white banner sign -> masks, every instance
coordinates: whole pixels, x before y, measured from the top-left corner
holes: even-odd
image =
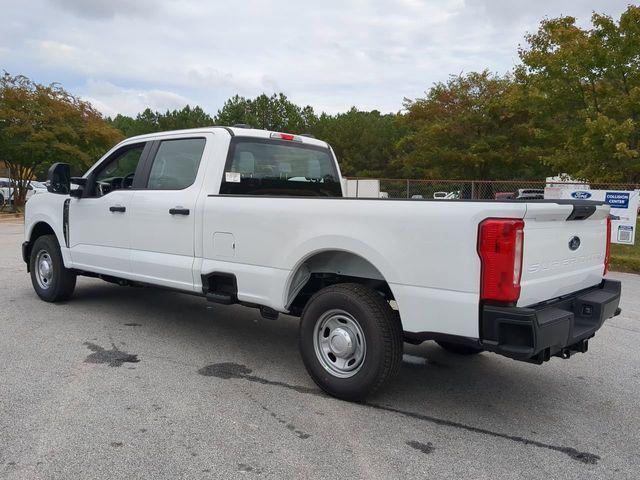
[[[562,187],[549,187],[545,189],[545,199],[577,199],[602,201],[610,205],[612,220],[611,242],[621,244],[634,244],[635,240],[635,231],[639,202],[639,191],[621,191],[578,189]]]

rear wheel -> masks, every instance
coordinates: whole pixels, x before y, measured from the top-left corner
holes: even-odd
[[[477,354],[483,352],[483,349],[471,346],[459,344],[443,341],[435,341],[440,347],[449,352],[461,355],[472,355]]]
[[[65,268],[57,239],[54,235],[44,235],[36,239],[32,247],[30,257],[30,271],[32,283],[35,291],[42,300],[49,302],[54,302],[66,300],[70,298],[75,288],[76,280],[76,274],[70,270]]]
[[[363,400],[378,389],[397,373],[401,364],[403,343],[402,330],[399,318],[383,297],[374,291],[359,284],[340,284],[325,288],[314,295],[304,309],[300,326],[300,350],[306,369],[318,386],[331,395],[342,399],[355,401]]]

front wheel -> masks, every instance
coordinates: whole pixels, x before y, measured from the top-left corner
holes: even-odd
[[[307,371],[320,388],[331,395],[345,400],[362,401],[398,373],[402,358],[403,341],[401,324],[397,315],[384,298],[374,291],[359,284],[339,284],[322,289],[309,300],[303,312],[300,327],[300,351]]]
[[[31,249],[30,260],[30,270],[31,278],[34,289],[39,297],[43,300],[49,302],[54,302],[68,300],[71,296],[75,288],[76,280],[76,274],[72,271],[65,268],[57,239],[54,235],[45,235],[37,238],[34,243]]]

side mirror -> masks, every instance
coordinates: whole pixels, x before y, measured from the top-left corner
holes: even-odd
[[[70,177],[70,183],[74,185],[78,185],[80,188],[71,189],[69,193],[71,197],[78,198],[82,198],[83,196],[85,187],[87,183],[87,179],[82,177]]]
[[[70,168],[69,164],[57,162],[53,164],[49,169],[47,175],[47,192],[67,195],[70,191]]]

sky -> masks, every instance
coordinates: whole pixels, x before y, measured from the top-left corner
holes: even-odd
[[[228,97],[238,94],[246,97],[283,92],[296,104],[313,106],[317,112],[337,113],[351,108],[395,112],[401,110],[403,98],[419,98],[434,84],[453,74],[486,69],[503,75],[518,63],[517,49],[527,32],[535,32],[541,19],[566,15],[576,17],[579,25],[587,27],[593,10],[618,18],[629,2],[614,0],[431,0],[277,1],[153,0],[0,0],[0,70],[27,76],[40,83],[59,82],[70,92],[88,100],[106,115],[125,114],[134,115],[148,107],[160,111],[198,104],[213,116]]]

